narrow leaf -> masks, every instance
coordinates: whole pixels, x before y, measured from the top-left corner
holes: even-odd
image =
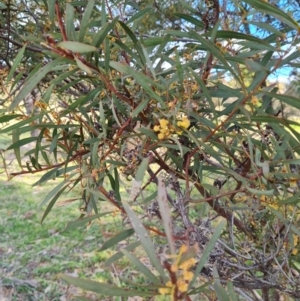
[[[53,169],[44,174],[39,180],[32,185],[33,186],[39,185],[44,182],[49,181],[47,180],[53,179],[57,176],[57,172],[58,168],[54,169]]]
[[[149,165],[149,158],[144,158],[138,168],[138,170],[137,170],[135,179],[140,182],[142,182],[143,179],[145,175],[147,169]]]
[[[17,145],[17,142],[18,144],[20,134],[19,133],[19,128],[17,128],[12,131],[12,139],[13,145]],[[21,157],[20,146],[17,146],[13,148],[14,152],[15,155],[19,165],[19,166],[23,165],[21,163]]]
[[[60,196],[63,192],[68,186],[69,185],[66,185],[58,191],[49,203],[44,212],[41,220],[41,225],[45,219],[50,212],[53,207]]]
[[[12,111],[37,85],[46,75],[49,72],[63,60],[59,58],[49,63],[43,67],[41,68],[26,82],[25,83],[22,88],[18,95],[14,98],[9,108],[9,111]]]
[[[175,254],[176,252],[173,234],[172,220],[169,206],[168,205],[167,193],[166,188],[164,183],[160,177],[158,177],[158,198],[157,198],[159,206],[160,212],[162,218],[165,231],[168,241],[170,249],[171,254]]]
[[[294,195],[284,200],[277,202],[280,204],[298,204],[300,201],[300,192],[299,192]]]
[[[216,265],[214,265],[213,270],[213,274],[215,281],[213,285],[214,289],[215,292],[218,298],[218,300],[223,301],[230,301],[230,299],[226,291],[222,285],[221,284],[220,278],[217,271]]]
[[[119,23],[127,34],[128,36],[132,41],[134,43],[134,47],[138,53],[140,57],[143,64],[144,66],[146,62],[146,61],[141,45],[136,36],[128,26],[124,23],[120,21],[119,22]]]
[[[110,248],[117,245],[120,242],[126,239],[134,234],[134,229],[130,228],[132,229],[127,229],[122,231],[105,242],[104,242],[99,250],[100,252]]]
[[[17,139],[17,141],[8,147],[6,150],[14,149],[19,148],[22,146],[30,143],[37,140],[37,137],[27,137],[29,138],[25,138],[20,140]]]
[[[48,0],[47,2],[48,5],[49,19],[51,23],[52,28],[54,24],[55,8],[55,4],[56,0]]]
[[[230,301],[238,301],[237,295],[236,295],[234,291],[234,287],[232,281],[228,281],[227,284],[227,289],[229,297],[230,297]]]
[[[242,0],[245,2],[262,12],[273,15],[274,17],[279,19],[286,24],[291,27],[297,30],[298,32],[299,28],[299,24],[281,9],[277,8],[276,6],[265,1],[257,0]]]
[[[249,20],[247,21],[250,25],[251,24],[266,30],[272,32],[278,36],[282,37],[283,38],[285,37],[285,33],[278,30],[271,25],[265,22],[257,22]],[[250,37],[252,37],[251,35]],[[264,42],[263,40],[262,42]]]
[[[107,20],[106,7],[106,1],[102,0],[101,15],[101,23],[102,27],[106,22]]]
[[[92,43],[94,46],[99,47],[107,36],[108,32],[113,29],[114,26],[118,19],[118,17],[117,17],[114,19],[109,23],[107,23],[104,25],[102,27],[93,38]]]
[[[59,274],[58,277],[68,282],[68,283],[85,290],[108,296],[114,296],[112,297],[120,296],[124,297],[137,296],[142,296],[144,297],[149,296],[153,296],[157,294],[156,292],[150,292],[135,290],[128,289],[127,287],[123,288],[104,283],[102,283],[85,279],[73,277],[68,275],[63,274]]]
[[[68,223],[66,227],[63,231],[65,232],[66,231],[73,230],[76,228],[84,226],[88,223],[103,216],[113,213],[111,210],[110,212],[106,212],[89,216],[84,217]]]
[[[121,250],[108,259],[105,263],[106,266],[108,266],[116,261],[120,259],[124,256],[124,254]],[[135,241],[124,248],[125,250],[130,251],[134,250],[136,248],[141,245],[140,241]]]
[[[136,176],[132,184],[130,195],[130,199],[133,200],[135,200],[140,193],[143,179],[149,164],[149,158],[144,158],[138,168],[137,173],[136,171]]]
[[[221,30],[217,32],[216,36],[217,38],[228,39],[242,40],[246,40],[260,44],[264,44],[269,45],[268,43],[260,39],[253,36],[249,35],[234,31],[225,31]]]
[[[7,83],[11,80],[14,74],[22,59],[25,51],[26,49],[27,44],[25,44],[20,50],[15,58],[15,59],[9,73],[7,77],[6,82]]]
[[[78,67],[89,75],[92,75],[92,69],[91,69],[86,65],[79,59],[76,57],[75,56],[75,60],[76,62]]]
[[[196,26],[196,27],[203,28],[204,28],[204,26],[203,22],[195,18],[190,15],[179,13],[175,13],[172,15],[176,15],[175,16],[185,20],[186,21]]]
[[[156,76],[155,71],[153,67],[153,65],[151,61],[148,53],[144,46],[143,45],[141,46],[146,60],[147,66],[149,69],[154,79],[155,80],[156,80]]]
[[[127,24],[129,24],[138,19],[142,17],[146,14],[153,11],[153,9],[149,7],[147,8],[146,8],[140,11],[131,17],[126,23]]]
[[[80,26],[79,37],[79,41],[82,42],[84,38],[86,30],[88,26],[91,15],[95,4],[95,0],[89,0],[84,12]]]
[[[149,258],[150,261],[162,277],[165,277],[164,271],[162,266],[156,255],[156,251],[147,231],[141,221],[130,207],[127,202],[123,200],[122,202],[130,220],[135,230],[136,234],[137,234],[142,245]]]
[[[150,269],[145,266],[139,259],[125,249],[124,249],[122,250],[121,250],[130,261],[137,267],[139,271],[145,275],[152,283],[159,285],[161,285],[161,281],[152,273]]]
[[[74,7],[69,3],[67,3],[66,6],[65,22],[66,26],[66,30],[67,38],[70,40],[74,40],[75,38],[74,18]]]
[[[0,123],[2,123],[9,122],[9,121],[17,118],[24,115],[19,114],[11,114],[13,115],[9,114],[11,115],[4,115],[0,117]]]
[[[244,61],[246,66],[249,71],[254,72],[260,71],[269,72],[269,70],[267,68],[251,59],[247,59]]]
[[[299,98],[287,95],[278,94],[270,92],[268,92],[264,91],[263,94],[268,95],[280,100],[281,101],[295,108],[300,109],[300,103]]]
[[[90,45],[79,42],[73,41],[63,41],[59,43],[58,42],[58,47],[60,47],[71,51],[77,53],[82,53],[93,52],[99,50],[94,46]]]
[[[270,196],[274,195],[274,189],[270,190],[262,190],[251,188],[247,186],[245,188],[250,192],[253,194],[260,195],[265,195]]]
[[[46,204],[57,194],[58,194],[61,189],[69,180],[72,176],[74,176],[75,175],[73,174],[69,176],[63,181],[50,191],[46,196],[42,202],[39,207],[40,208],[44,206]]]

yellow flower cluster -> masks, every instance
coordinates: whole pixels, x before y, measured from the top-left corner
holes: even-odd
[[[183,118],[177,121],[177,126],[181,129],[177,129],[166,119],[160,119],[159,121],[159,125],[154,126],[154,128],[153,128],[155,132],[158,132],[158,139],[161,140],[168,138],[172,133],[182,134],[183,130],[182,129],[186,129],[190,126],[190,122],[188,118],[187,117],[183,117]]]
[[[177,126],[181,128],[185,129],[189,128],[190,124],[190,121],[187,117],[183,117],[182,119],[177,122]],[[179,132],[177,129],[177,133],[180,134],[183,132],[179,130]]]
[[[263,194],[260,198],[260,201],[263,206],[268,206],[276,210],[279,209],[280,206],[277,204],[273,197],[268,197],[264,195]]]
[[[172,294],[174,291],[175,286],[173,285],[171,281],[169,281],[164,285],[166,286],[158,289],[160,290],[158,290],[161,295],[172,295]]]
[[[154,130],[155,132],[159,132],[158,135],[158,139],[162,140],[170,136],[172,132],[172,126],[169,122],[168,120],[164,119],[160,119],[159,121],[159,125],[154,126]]]
[[[159,289],[159,293],[162,295],[173,295],[177,287],[178,293],[183,293],[187,292],[190,281],[194,278],[194,273],[190,269],[196,264],[196,260],[193,256],[194,256],[194,250],[189,250],[188,246],[182,245],[179,251],[179,254],[175,256],[175,261],[171,267],[171,272],[175,274],[177,272],[176,283],[169,281],[166,283],[165,287]]]

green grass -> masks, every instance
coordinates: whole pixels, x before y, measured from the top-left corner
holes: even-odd
[[[0,301],[3,296],[12,300],[49,300],[53,301],[70,300],[67,285],[57,279],[57,273],[70,273],[74,275],[108,282],[111,278],[109,269],[104,270],[104,262],[114,253],[113,249],[102,252],[98,252],[101,245],[110,236],[116,234],[121,224],[121,220],[113,217],[107,217],[103,220],[93,223],[89,229],[81,228],[66,232],[63,231],[67,223],[79,217],[80,213],[78,203],[74,203],[64,206],[54,207],[47,217],[43,224],[40,223],[44,208],[38,207],[46,194],[56,182],[40,187],[31,187],[32,183],[37,180],[39,176],[17,178],[9,182],[5,180],[4,173],[0,177],[0,282],[3,288],[0,292]]]

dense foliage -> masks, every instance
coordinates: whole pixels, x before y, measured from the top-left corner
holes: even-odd
[[[68,229],[84,225],[107,214],[121,214],[126,228],[102,246],[102,251],[127,238],[130,243],[109,260],[110,264],[125,255],[146,278],[143,286],[129,282],[119,287],[61,275],[68,282],[103,295],[118,296],[145,296],[170,295],[172,300],[215,299],[212,290],[219,300],[260,300],[279,299],[280,295],[300,297],[298,241],[300,236],[298,206],[300,194],[299,161],[300,144],[299,123],[287,117],[285,107],[289,106],[289,115],[300,108],[297,86],[293,96],[280,94],[274,80],[276,75],[299,67],[299,24],[295,21],[299,16],[298,1],[225,0],[189,1],[25,1],[11,0],[0,5],[1,88],[1,133],[12,133],[12,146],[21,170],[9,176],[43,172],[37,186],[59,176],[61,183],[46,196],[42,203],[46,208],[42,217],[43,221],[61,196],[75,187],[81,187],[80,218],[67,224]],[[141,245],[149,259],[149,265],[144,264],[134,253]],[[20,147],[34,143],[34,147],[22,159]],[[111,203],[112,212],[103,212],[103,203]],[[293,86],[299,81],[294,77]]]

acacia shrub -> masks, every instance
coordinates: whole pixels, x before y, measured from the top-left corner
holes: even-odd
[[[82,3],[49,1],[44,13],[49,17],[48,35],[35,37],[28,35],[21,38],[31,42],[20,49],[8,73],[8,81],[12,84],[11,93],[3,104],[1,133],[12,133],[12,146],[21,170],[9,176],[44,172],[36,186],[57,177],[63,179],[41,202],[45,209],[41,221],[45,219],[57,201],[65,192],[79,185],[82,191],[79,219],[68,223],[67,229],[86,224],[108,214],[119,214],[130,223],[102,246],[101,250],[112,247],[122,240],[137,236],[138,240],[130,243],[107,261],[111,264],[125,255],[145,277],[145,286],[129,282],[119,287],[64,275],[60,276],[71,284],[108,296],[143,296],[171,295],[173,300],[191,300],[194,295],[209,298],[209,292],[213,290],[219,300],[236,300],[237,295],[250,299],[259,293],[266,301],[270,294],[298,296],[298,220],[299,174],[298,170],[299,134],[294,128],[298,123],[287,118],[283,112],[269,110],[274,98],[299,110],[299,98],[280,94],[275,86],[267,84],[268,78],[281,68],[292,65],[300,51],[293,49],[298,40],[299,26],[291,16],[268,2],[250,0],[242,1],[261,17],[266,13],[285,26],[283,31],[271,30],[268,23],[256,23],[257,28],[270,34],[265,38],[242,31],[242,21],[237,31],[231,31],[222,17],[218,1],[207,2],[201,19],[192,6],[186,5],[182,12],[174,12],[174,18],[181,21],[184,28],[162,30],[155,36],[139,33],[139,24],[148,13],[148,7],[134,10],[129,21],[116,16],[123,3],[89,1],[86,5]],[[34,102],[37,109],[29,116],[23,111],[22,100],[38,85],[42,97]],[[135,256],[134,250],[141,245],[151,262],[150,268]],[[27,153],[29,160],[25,162],[21,157],[20,147],[34,141],[35,147]],[[39,53],[44,59],[43,65],[27,59],[30,51]],[[165,240],[168,256],[159,252],[155,242]],[[20,77],[14,75],[28,66],[33,67],[30,72],[22,73],[24,84],[17,86]],[[25,134],[37,128],[41,131],[37,137],[23,138]],[[115,213],[101,211],[104,202],[111,203]],[[149,194],[146,189],[153,182],[158,189]],[[132,179],[131,190],[126,190],[126,179]],[[214,103],[216,97],[224,108],[217,109]],[[208,208],[197,215],[199,208],[199,203]],[[245,68],[252,77],[245,76]],[[143,218],[146,210],[148,218]]]

